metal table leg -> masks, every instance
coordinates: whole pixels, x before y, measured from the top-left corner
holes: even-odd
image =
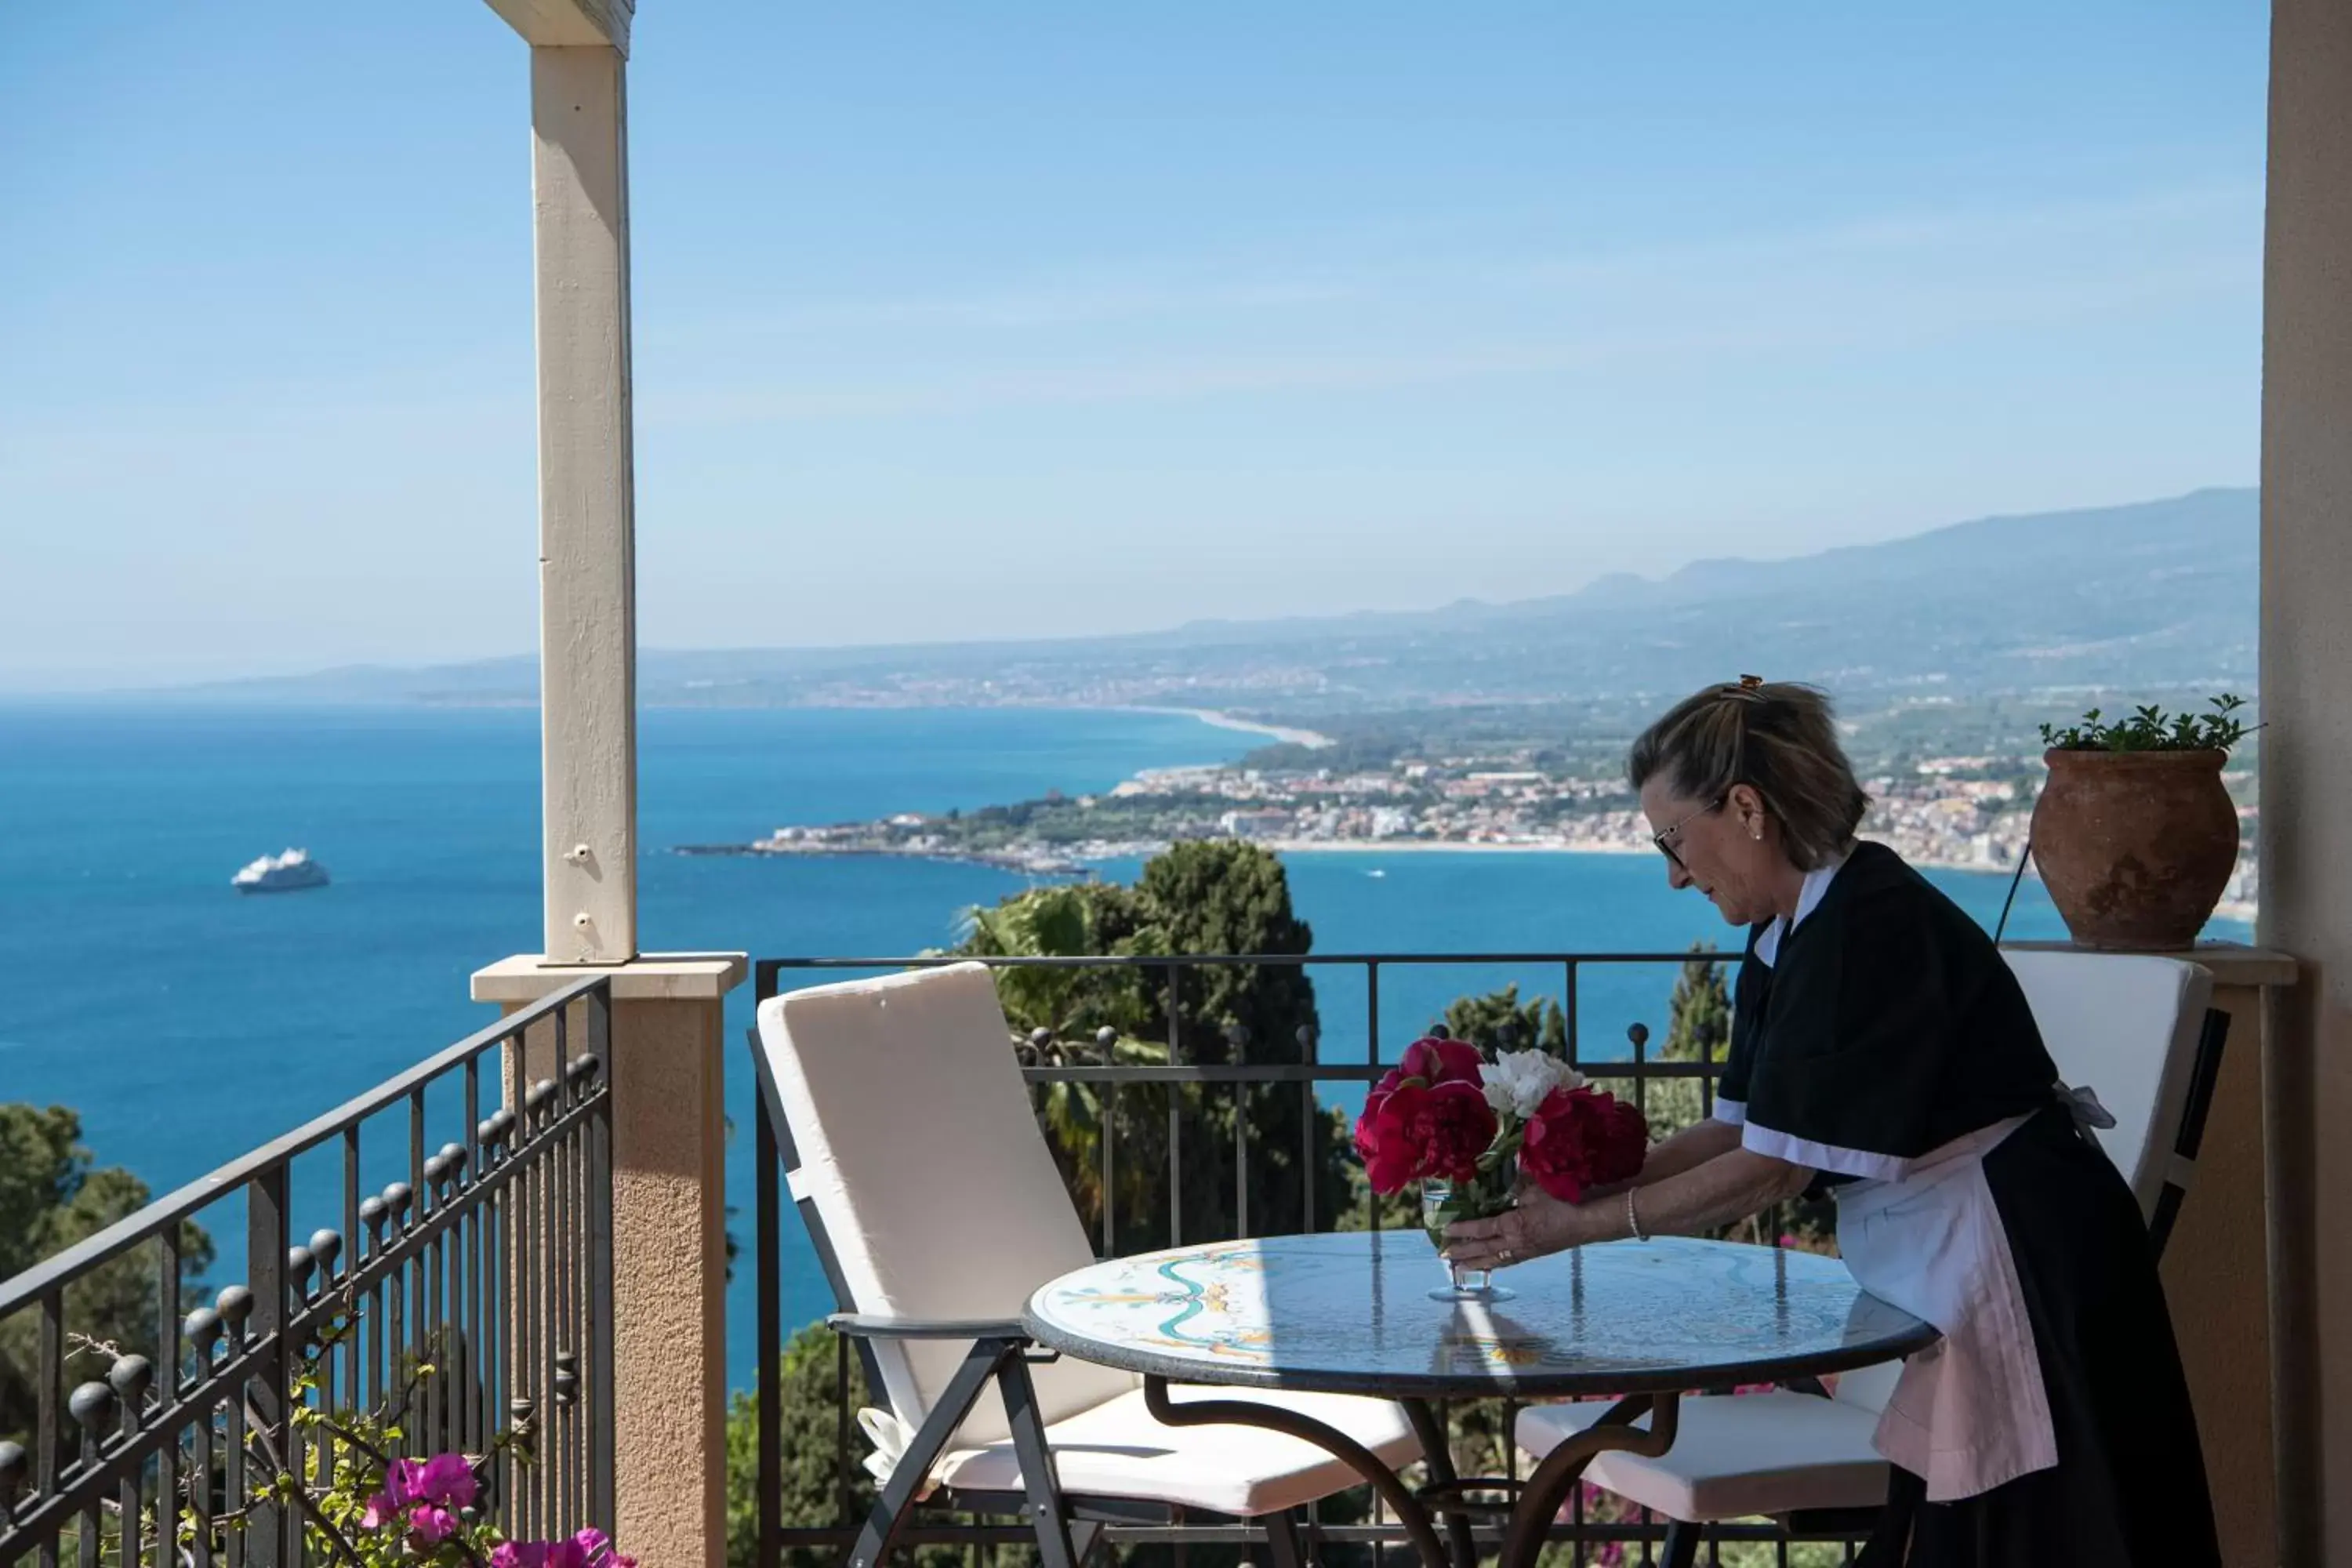
[[[1529,1478],[1516,1504],[1496,1568],[1534,1568],[1552,1520],[1592,1459],[1603,1452],[1624,1451],[1654,1458],[1668,1451],[1677,1432],[1680,1394],[1670,1393],[1622,1399],[1600,1422],[1563,1442],[1550,1453]],[[1633,1419],[1645,1411],[1652,1418],[1647,1429],[1630,1425]]]
[[[1146,1406],[1154,1418],[1170,1426],[1237,1425],[1280,1432],[1328,1452],[1371,1485],[1397,1518],[1427,1568],[1475,1568],[1476,1552],[1468,1520],[1449,1510],[1448,1541],[1436,1531],[1430,1504],[1375,1454],[1343,1433],[1310,1416],[1261,1402],[1223,1399],[1171,1401],[1167,1378],[1148,1374],[1144,1381]],[[1534,1568],[1552,1519],[1586,1467],[1600,1453],[1622,1450],[1653,1456],[1664,1453],[1675,1436],[1679,1395],[1668,1394],[1622,1399],[1597,1424],[1559,1446],[1528,1479],[1513,1508],[1497,1568]],[[1402,1401],[1429,1460],[1433,1489],[1458,1496],[1442,1423],[1423,1402]],[[1653,1417],[1647,1429],[1631,1424],[1645,1413]]]

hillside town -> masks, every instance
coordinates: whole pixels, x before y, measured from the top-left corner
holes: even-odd
[[[687,846],[684,852],[777,855],[887,855],[972,861],[1035,875],[1087,875],[1097,863],[1151,855],[1177,839],[1232,837],[1286,852],[1452,850],[1653,853],[1651,829],[1620,776],[1569,776],[1531,765],[1527,756],[1403,759],[1387,766],[1352,769],[1207,765],[1146,771],[1100,795],[1049,795],[1015,805],[936,815],[908,813],[872,822],[784,826],[749,846]],[[1864,780],[1873,802],[1862,836],[1890,844],[1916,865],[1990,872],[2013,872],[2026,848],[2032,804],[2042,781],[2038,758],[1949,755],[1925,759]],[[2242,855],[2221,913],[2249,919],[2257,896],[2252,773],[2224,774],[2240,808]]]

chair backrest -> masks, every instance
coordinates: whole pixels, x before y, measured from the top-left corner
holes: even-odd
[[[2063,1080],[2074,1088],[2092,1088],[2116,1124],[2096,1137],[2128,1181],[2147,1219],[2154,1220],[2188,1111],[2212,985],[2209,972],[2192,963],[2154,956],[2059,951],[2003,950]]]
[[[2210,973],[2193,963],[2150,956],[2005,948],[2003,955],[2020,983],[2062,1081],[2074,1089],[2092,1088],[2116,1124],[2095,1134],[2126,1178],[2160,1248],[2187,1175],[2187,1157],[2193,1153],[2218,1058],[2219,1035],[2208,1045]],[[1883,1412],[1894,1391],[1903,1363],[1888,1363],[1847,1372],[1836,1380],[1832,1397],[1867,1411]]]
[[[1018,1318],[1034,1289],[1095,1258],[1035,1117],[988,969],[971,963],[794,991],[760,1006],[757,1033],[777,1100],[761,1113],[782,1115],[791,1192],[832,1258],[842,1310],[934,1321]],[[877,1340],[870,1348],[892,1415],[917,1428],[969,1349],[961,1342]],[[1138,1386],[1133,1375],[1067,1359],[1033,1369],[1042,1413],[1051,1423]],[[960,1429],[957,1448],[1003,1440],[1010,1429],[992,1387]]]

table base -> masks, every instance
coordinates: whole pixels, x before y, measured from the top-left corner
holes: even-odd
[[[1454,1473],[1443,1417],[1424,1400],[1401,1400],[1421,1442],[1431,1478],[1428,1485],[1415,1489],[1377,1455],[1330,1426],[1297,1412],[1254,1401],[1212,1399],[1172,1402],[1167,1379],[1154,1375],[1144,1378],[1146,1406],[1155,1418],[1171,1426],[1228,1425],[1254,1426],[1297,1438],[1328,1452],[1370,1484],[1404,1529],[1427,1568],[1477,1568],[1478,1558],[1469,1515],[1499,1511],[1497,1507],[1467,1503],[1465,1493],[1476,1490],[1516,1490],[1496,1568],[1533,1568],[1555,1517],[1591,1460],[1602,1453],[1622,1451],[1654,1458],[1668,1451],[1677,1433],[1679,1395],[1674,1393],[1622,1397],[1597,1423],[1557,1447],[1523,1482],[1487,1478],[1463,1479]],[[1441,1537],[1434,1519],[1444,1514],[1447,1532]],[[1647,1428],[1632,1424],[1645,1414],[1652,1418]]]

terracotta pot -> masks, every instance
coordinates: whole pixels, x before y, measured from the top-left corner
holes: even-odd
[[[2184,948],[2194,942],[2225,890],[2236,863],[2240,838],[2237,815],[2220,775],[2227,755],[2221,751],[2116,752],[2052,749],[2044,754],[2051,773],[2032,816],[2032,857],[2051,897],[2077,943],[2093,948],[2159,952]]]

